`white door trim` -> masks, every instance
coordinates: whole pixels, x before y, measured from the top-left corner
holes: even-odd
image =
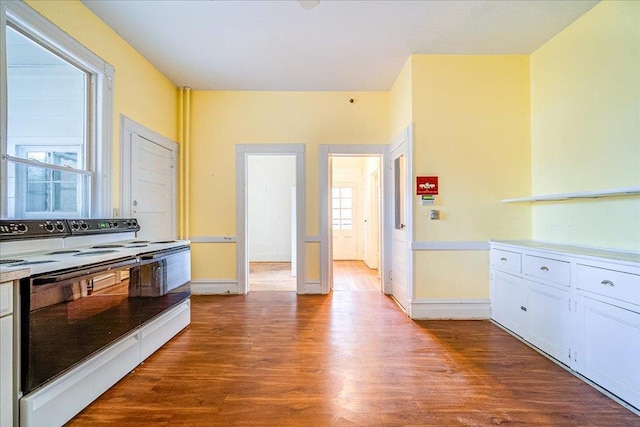
[[[236,216],[237,234],[237,277],[239,294],[246,294],[249,290],[248,282],[249,276],[247,229],[248,224],[247,201],[247,192],[246,188],[248,176],[247,165],[247,158],[249,154],[267,155],[271,154],[286,155],[294,155],[296,159],[296,245],[296,256],[297,260],[296,273],[297,293],[305,293],[306,265],[306,255],[305,234],[306,224],[305,181],[305,144],[236,144]]]
[[[384,200],[388,191],[386,183],[389,179],[389,172],[387,167],[389,160],[388,145],[375,145],[319,145],[319,198],[320,240],[320,272],[321,290],[323,294],[328,294],[332,288],[332,232],[329,199],[329,189],[331,185],[331,173],[329,161],[331,155],[361,156],[381,156],[381,168],[385,171],[381,173],[381,199]],[[390,294],[390,284],[386,262],[388,252],[389,230],[387,225],[388,209],[387,203],[381,206],[381,221],[383,228],[380,238],[382,238],[380,260],[380,269],[383,293]]]
[[[172,227],[172,232],[173,238],[177,238],[177,228],[178,230],[177,217],[178,198],[177,191],[177,167],[178,163],[179,147],[177,143],[153,131],[121,114],[120,119],[120,197],[119,214],[114,213],[114,217],[130,217],[132,204],[131,195],[131,139],[132,134],[136,134],[141,137],[161,146],[171,151],[174,168],[174,173],[172,177],[172,215],[174,219]]]

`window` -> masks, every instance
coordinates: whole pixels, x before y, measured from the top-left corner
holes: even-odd
[[[111,134],[112,130],[111,87],[113,68],[34,11],[23,2],[3,2],[1,28],[4,40],[2,46],[2,174],[1,197],[3,218],[66,218],[111,216]]]
[[[349,187],[334,187],[332,190],[332,222],[334,230],[350,230],[353,226],[353,189]]]

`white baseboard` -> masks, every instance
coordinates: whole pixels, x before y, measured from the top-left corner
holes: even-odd
[[[212,295],[235,294],[239,294],[239,288],[237,280],[233,279],[198,279],[191,281],[191,294],[196,295]]]
[[[486,299],[424,299],[412,300],[410,303],[410,317],[417,320],[426,319],[451,319],[458,320],[481,319],[490,319],[490,299]]]
[[[301,294],[323,294],[322,289],[322,283],[319,281],[308,281],[303,284],[303,289],[298,293]]]

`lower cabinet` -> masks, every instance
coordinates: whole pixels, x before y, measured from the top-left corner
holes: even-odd
[[[494,320],[551,356],[568,365],[570,364],[569,343],[570,318],[569,313],[569,290],[547,285],[497,271],[492,271],[491,281],[492,293],[492,316]]]
[[[524,242],[492,242],[490,258],[491,266],[491,317],[494,321],[584,377],[640,410],[640,254],[579,247],[560,246],[546,243]]]
[[[13,366],[13,347],[14,343],[13,336],[13,282],[5,282],[0,284],[0,427],[11,427],[14,421],[13,416]]]
[[[577,318],[578,329],[575,354],[576,370],[583,375],[636,407],[640,409],[640,314],[602,301],[579,295]]]

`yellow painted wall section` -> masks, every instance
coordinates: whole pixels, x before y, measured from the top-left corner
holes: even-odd
[[[640,1],[603,1],[531,55],[532,161],[532,190],[534,194],[559,193],[634,186],[640,186]],[[640,197],[577,200],[572,202],[538,203],[533,206],[533,239],[563,243],[640,251]]]
[[[114,206],[118,206],[119,150],[119,126],[120,114],[123,114],[150,129],[174,141],[178,140],[177,110],[178,100],[178,90],[170,81],[134,49],[79,1],[73,0],[39,1],[27,0],[29,5],[90,50],[115,67],[113,116],[113,125],[114,151],[113,155],[114,175]]]
[[[389,124],[390,130],[389,141],[391,141],[405,129],[412,121],[412,57],[409,57],[391,88],[389,94]]]
[[[502,199],[530,192],[530,131],[529,64],[527,56],[491,56],[413,55],[412,62],[414,144],[413,157],[414,175],[435,175],[439,177],[439,192],[434,206],[421,206],[417,198],[414,208],[414,241],[486,241],[490,239],[530,238],[531,217],[529,205],[503,205]],[[449,252],[427,251],[414,255],[415,298],[465,298],[488,297],[489,287],[487,254],[483,251],[455,251]],[[440,209],[441,219],[435,222],[427,218],[430,209]]]
[[[320,144],[388,144],[388,92],[263,92],[200,91],[193,91],[192,96],[191,149],[190,177],[191,181],[190,236],[236,236],[235,148],[237,144],[259,144],[300,143],[305,145],[306,171],[306,234],[312,236],[319,234],[319,200],[318,165]],[[228,269],[228,259],[217,259],[215,249],[218,244],[207,244],[206,248],[194,255],[194,264],[206,263],[211,271]],[[319,251],[307,245],[307,253],[318,259],[307,259],[307,276],[311,279],[317,278],[319,269]],[[228,276],[202,277],[194,269],[194,278],[229,278]],[[355,103],[348,102],[351,97]]]

